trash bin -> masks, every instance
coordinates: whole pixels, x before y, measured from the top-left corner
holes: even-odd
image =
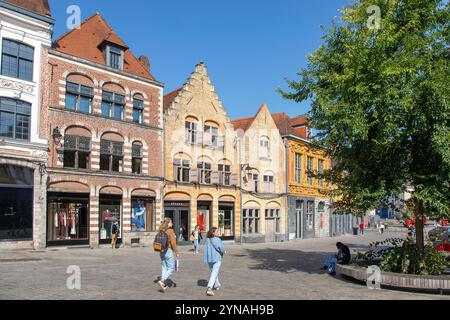
[[[353,235],[358,235],[358,228],[357,227],[353,227]]]

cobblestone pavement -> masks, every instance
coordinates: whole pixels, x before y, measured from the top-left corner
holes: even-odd
[[[383,290],[369,290],[364,285],[346,280],[340,277],[333,277],[319,270],[328,254],[335,252],[335,241],[341,241],[349,245],[351,249],[364,248],[372,241],[403,234],[386,232],[383,237],[373,232],[366,232],[366,236],[348,236],[337,238],[315,239],[270,244],[226,245],[228,254],[224,259],[220,275],[222,288],[214,298],[206,298],[205,287],[209,278],[209,269],[202,259],[202,255],[194,255],[190,247],[181,247],[181,270],[173,275],[174,285],[164,294],[158,292],[154,282],[161,270],[159,256],[149,248],[134,248],[113,250],[106,248],[96,250],[84,249],[52,249],[37,252],[23,251],[0,251],[0,299],[54,299],[63,300],[96,299],[167,299],[171,300],[226,299],[232,300],[305,299],[450,299],[450,296],[444,296]],[[78,265],[81,270],[81,290],[67,290],[66,282],[69,276],[66,272],[69,265]]]

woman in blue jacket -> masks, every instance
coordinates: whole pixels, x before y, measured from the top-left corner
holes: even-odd
[[[204,261],[208,264],[211,271],[211,276],[209,281],[207,290],[206,294],[209,296],[214,296],[213,288],[218,291],[221,285],[219,281],[219,272],[222,260],[223,255],[225,254],[225,250],[222,242],[219,236],[219,229],[215,227],[211,228],[207,234],[207,238],[205,242],[204,251]]]

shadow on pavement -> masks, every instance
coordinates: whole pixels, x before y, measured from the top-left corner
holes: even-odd
[[[200,287],[204,287],[206,288],[208,284],[208,280],[202,279],[197,281],[197,285]]]
[[[277,272],[287,273],[299,271],[305,272],[311,274],[322,274],[325,272],[320,270],[323,267],[327,257],[331,254],[335,254],[335,252],[331,253],[321,252],[307,252],[296,250],[265,249],[259,250],[252,250],[248,249],[247,251],[248,255],[251,259],[256,261],[256,265],[250,265],[248,269],[257,270],[279,271]]]

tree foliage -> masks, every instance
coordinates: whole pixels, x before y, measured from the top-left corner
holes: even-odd
[[[336,209],[356,213],[361,213],[381,205],[386,205],[391,197],[396,197],[406,190],[408,183],[415,188],[408,206],[416,213],[441,218],[449,218],[450,143],[449,82],[449,5],[447,1],[435,0],[356,0],[343,9],[340,21],[334,22],[331,29],[326,30],[323,46],[310,55],[308,66],[299,72],[300,81],[288,81],[289,92],[280,91],[284,97],[299,102],[310,99],[312,108],[310,116],[317,130],[316,139],[321,146],[326,147],[334,162],[334,167],[324,175],[336,186],[331,195],[337,196]],[[371,15],[366,9],[374,4],[381,9],[381,24],[379,29],[368,28],[367,22]]]

